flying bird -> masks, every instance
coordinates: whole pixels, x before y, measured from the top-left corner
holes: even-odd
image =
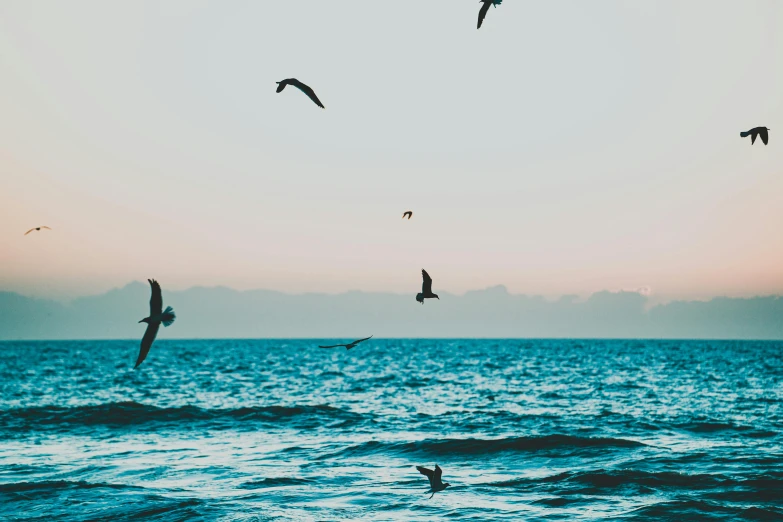
[[[436,493],[445,490],[451,484],[442,482],[442,470],[436,463],[434,471],[421,466],[416,466],[416,468],[420,473],[428,478],[430,485],[432,494],[430,500],[434,495]]]
[[[477,28],[480,29],[489,9],[490,5],[494,5],[496,7],[502,3],[502,0],[479,0],[483,4],[480,10],[478,17],[478,24]]]
[[[402,217],[404,219],[407,215],[407,217],[409,221],[412,216],[412,211],[405,211]]]
[[[372,338],[374,336],[370,335],[372,336],[362,339],[356,340],[350,343],[346,344],[342,344],[327,346],[319,346],[319,348],[333,348],[344,347],[348,350],[349,350],[354,347],[360,343],[368,340]]]
[[[760,136],[762,141],[766,146],[768,143],[768,133],[769,129],[765,127],[757,127],[745,132],[741,132],[740,135],[743,139],[744,137],[751,136],[753,146],[757,137]]]
[[[170,326],[174,322],[176,318],[173,308],[169,306],[163,312],[162,305],[162,294],[160,285],[156,280],[147,279],[151,287],[150,312],[150,316],[139,321],[139,323],[147,323],[147,328],[141,342],[140,351],[134,369],[138,368],[145,359],[156,337],[161,323],[166,327]]]
[[[39,231],[42,229],[51,230],[51,228],[47,226],[38,226],[40,227],[36,227],[29,230],[24,234],[25,236],[34,231]]]
[[[318,98],[312,88],[308,86],[294,78],[289,78],[291,79],[286,79],[280,82],[276,82],[278,85],[276,92],[278,93],[282,92],[287,85],[291,85],[297,88],[307,95],[314,103],[320,107],[325,109],[325,107]]]
[[[435,298],[439,299],[437,294],[432,293],[432,279],[424,269],[422,269],[423,284],[422,285],[422,292],[416,295],[416,300],[422,304],[424,304],[424,299],[429,298]]]

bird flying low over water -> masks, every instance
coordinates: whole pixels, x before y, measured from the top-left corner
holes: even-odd
[[[47,226],[38,226],[40,227],[36,227],[29,230],[24,234],[25,236],[34,231],[39,231],[42,229],[51,230],[51,228]]]
[[[741,132],[740,135],[743,139],[744,137],[751,136],[752,140],[752,144],[754,144],[757,137],[760,136],[763,143],[766,145],[768,144],[768,133],[769,129],[765,127],[757,127],[745,132]]]
[[[151,288],[150,311],[150,316],[138,321],[147,323],[147,328],[141,342],[140,351],[134,369],[138,367],[145,359],[156,337],[161,323],[166,327],[170,326],[175,320],[176,316],[172,307],[168,306],[164,311],[162,308],[162,294],[160,285],[157,281],[148,279]]]
[[[318,98],[312,88],[308,86],[294,78],[289,78],[291,79],[286,79],[280,82],[276,82],[278,85],[276,92],[278,93],[282,92],[287,85],[291,85],[297,88],[307,95],[314,103],[320,107],[325,109],[325,107]]]
[[[365,338],[353,341],[353,342],[346,344],[342,344],[327,346],[319,346],[319,348],[333,348],[344,347],[348,350],[349,350],[354,347],[360,343],[368,340],[372,338],[374,336],[370,335],[372,336]]]
[[[477,29],[480,29],[484,20],[489,9],[490,5],[494,5],[496,7],[502,3],[502,0],[479,0],[483,4],[480,10],[478,17],[478,24]]]
[[[422,285],[422,292],[416,295],[416,300],[422,304],[424,303],[424,299],[429,298],[435,298],[439,299],[437,294],[432,293],[432,279],[424,269],[422,269],[423,284]]]
[[[407,217],[409,221],[412,216],[412,211],[405,211],[402,217],[404,219],[407,215]]]
[[[436,463],[434,471],[421,466],[416,466],[416,468],[421,474],[426,476],[430,483],[432,495],[430,497],[431,500],[435,493],[445,490],[451,484],[442,482],[442,470]]]

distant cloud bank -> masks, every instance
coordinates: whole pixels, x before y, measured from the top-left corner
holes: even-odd
[[[648,297],[642,292],[597,292],[584,301],[570,295],[551,301],[538,296],[512,295],[502,285],[457,296],[441,293],[441,301],[419,305],[412,295],[358,292],[291,295],[266,290],[238,291],[222,287],[209,288],[197,287],[182,291],[164,292],[164,303],[177,309],[178,320],[173,326],[161,331],[161,338],[300,338],[362,337],[373,334],[377,337],[451,337],[532,338],[553,337],[783,339],[783,298],[775,296],[747,298],[716,298],[705,302],[679,301],[648,307]],[[147,315],[149,295],[148,285],[136,282],[98,296],[80,298],[68,304],[29,298],[11,292],[0,292],[0,339],[111,339],[140,338],[145,328],[136,322]]]

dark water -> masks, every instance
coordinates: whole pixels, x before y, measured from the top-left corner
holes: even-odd
[[[783,344],[754,342],[373,340],[349,352],[320,350],[308,341],[160,341],[139,371],[130,370],[137,353],[137,342],[0,343],[0,518],[7,520],[443,520],[732,520],[783,520]],[[426,481],[413,466],[440,464],[451,487],[428,501]]]

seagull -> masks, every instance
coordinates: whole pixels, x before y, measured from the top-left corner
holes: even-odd
[[[480,29],[488,11],[490,5],[494,5],[496,7],[502,3],[502,0],[480,0],[480,3],[483,3],[479,13],[478,20],[478,29]]]
[[[757,127],[745,132],[741,132],[740,135],[743,139],[744,138],[750,135],[752,139],[752,144],[754,144],[757,137],[760,136],[764,144],[767,145],[768,143],[768,133],[769,129],[765,127]]]
[[[161,323],[166,327],[170,326],[174,322],[176,318],[173,308],[169,306],[163,312],[162,307],[162,297],[161,288],[158,282],[153,279],[147,279],[151,287],[150,312],[150,316],[139,321],[139,323],[145,322],[148,326],[142,339],[138,358],[134,369],[138,368],[145,359],[155,339]]]
[[[320,107],[325,109],[324,105],[320,101],[313,90],[313,89],[301,82],[293,78],[289,78],[291,79],[286,79],[280,82],[276,82],[278,85],[276,92],[278,93],[282,92],[287,85],[291,85],[297,88],[307,95],[314,103]]]
[[[424,304],[424,299],[429,298],[435,298],[439,299],[437,294],[432,293],[432,279],[424,269],[422,269],[423,284],[422,285],[422,292],[416,295],[416,300],[422,304]]]
[[[372,338],[374,336],[370,335],[372,336],[362,339],[356,340],[350,343],[346,344],[342,344],[327,346],[319,346],[319,348],[333,348],[344,347],[348,350],[349,350],[354,347],[360,343],[368,340]]]
[[[51,228],[47,226],[38,226],[40,227],[36,227],[29,230],[24,234],[25,236],[34,231],[39,231],[42,229],[51,230]]]
[[[405,211],[402,217],[404,219],[407,215],[407,217],[409,221],[412,216],[412,211]]]
[[[432,495],[431,494],[430,500],[434,495],[436,493],[444,490],[451,485],[448,483],[443,483],[441,479],[442,474],[442,470],[436,463],[434,471],[421,466],[416,466],[416,468],[422,475],[426,475],[430,483]]]

